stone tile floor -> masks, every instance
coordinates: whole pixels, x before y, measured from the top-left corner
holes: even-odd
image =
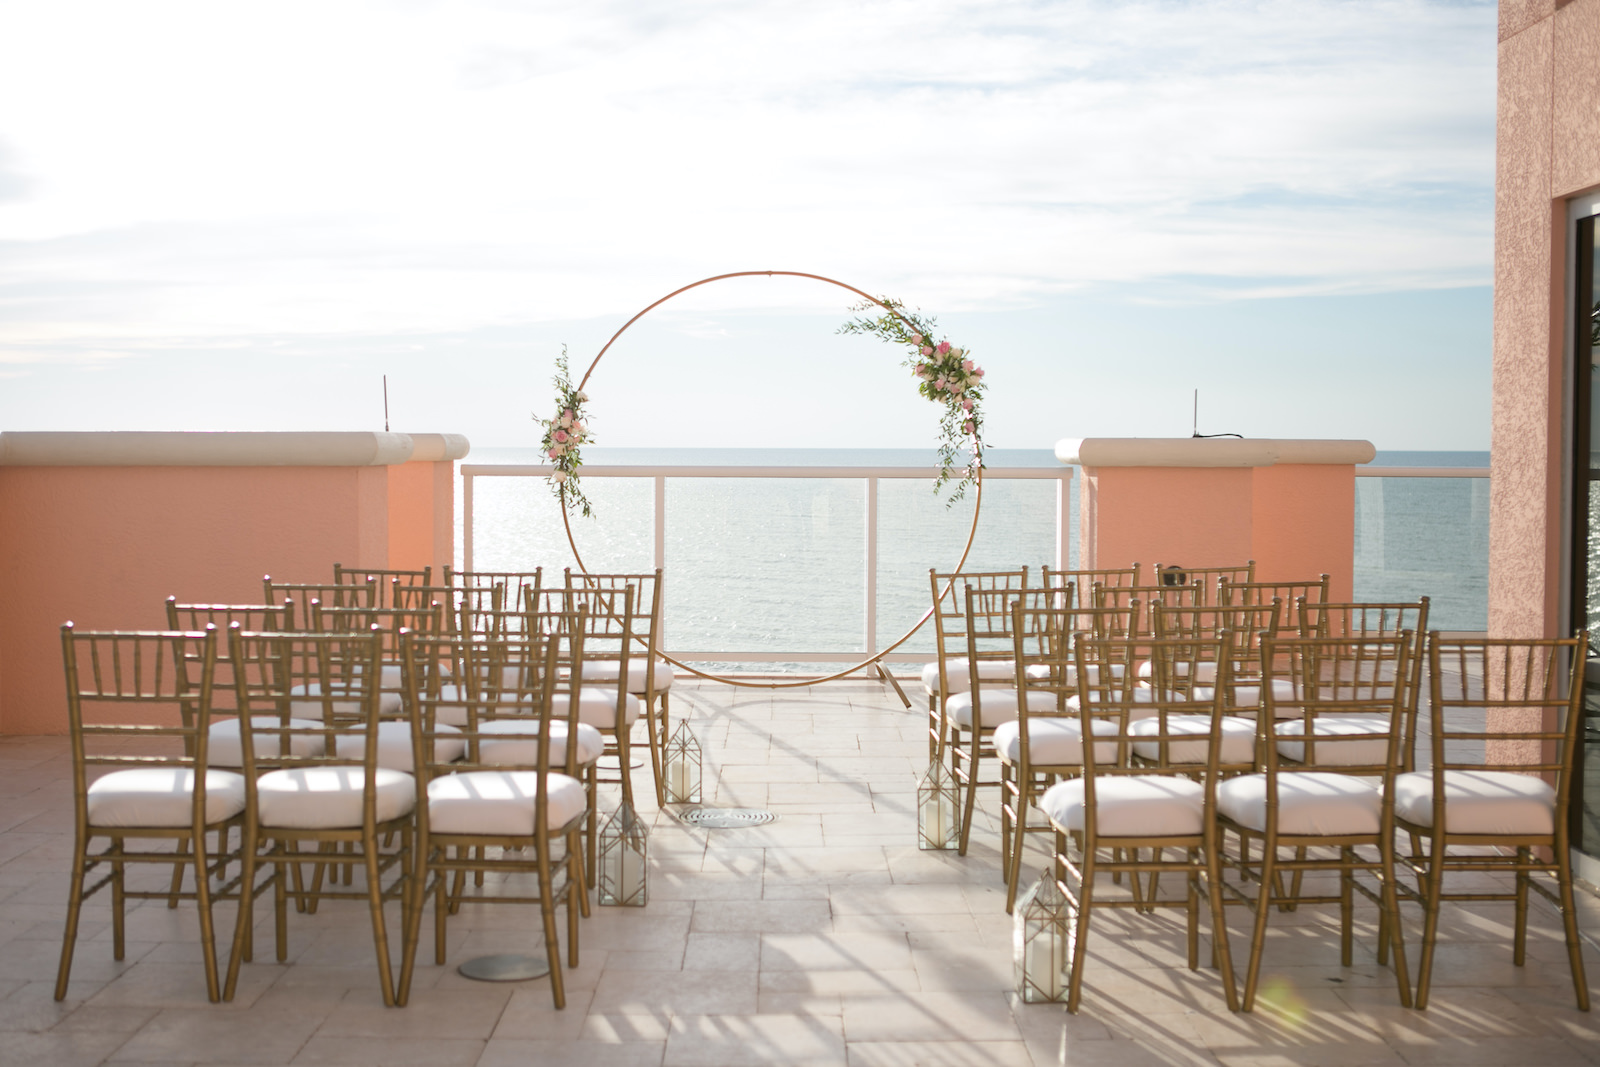
[[[707,804],[770,808],[778,822],[739,830],[696,830],[651,809],[649,907],[596,909],[581,931],[582,966],[567,974],[568,1007],[554,1010],[547,981],[483,984],[459,977],[454,966],[475,955],[536,948],[532,909],[468,905],[450,923],[450,965],[435,967],[425,943],[409,1007],[382,1007],[364,907],[327,905],[315,916],[291,915],[290,963],[271,963],[270,915],[259,912],[258,962],[245,966],[235,1002],[212,1006],[205,999],[193,909],[146,902],[130,912],[127,959],[112,961],[108,906],[98,897],[86,909],[67,1002],[52,1001],[71,845],[70,762],[64,738],[0,738],[0,1064],[541,1064],[739,1067],[746,1064],[952,1065],[1109,1064],[1537,1064],[1600,1063],[1600,1015],[1576,1011],[1555,913],[1536,905],[1527,967],[1510,964],[1510,905],[1463,906],[1447,918],[1430,1009],[1422,1013],[1399,1007],[1390,973],[1374,963],[1371,908],[1358,917],[1356,966],[1339,968],[1334,916],[1319,908],[1274,916],[1262,1005],[1248,1017],[1227,1012],[1216,972],[1186,970],[1179,914],[1096,916],[1082,1012],[1019,1003],[1012,991],[1011,923],[1004,911],[992,790],[966,857],[917,850],[912,795],[926,759],[924,716],[878,684],[846,681],[803,690],[741,689],[680,681],[672,696],[675,715],[688,715],[706,750]],[[1243,959],[1245,912],[1231,909],[1235,954]],[[232,930],[230,908],[221,907],[220,935]],[[1414,955],[1418,913],[1406,911]]]

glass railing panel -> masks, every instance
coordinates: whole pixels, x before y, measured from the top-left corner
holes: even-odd
[[[928,479],[884,479],[879,483],[877,629],[880,648],[901,637],[931,606],[930,569],[945,572],[955,568],[971,530],[973,503],[971,496],[947,508],[943,497],[932,492]],[[986,477],[977,533],[965,571],[1005,570],[1027,565],[1030,583],[1038,583],[1040,566],[1056,559],[1057,482],[1052,480],[1010,480]],[[935,654],[931,623],[896,651]],[[1075,556],[1076,526],[1070,536]]]
[[[1355,484],[1354,595],[1360,601],[1406,601],[1426,595],[1430,598],[1430,629],[1483,632],[1487,627],[1489,482],[1488,478],[1358,477]]]
[[[473,567],[483,571],[512,571],[544,566],[546,586],[561,584],[563,568],[576,566],[563,524],[560,506],[544,477],[479,477],[473,479]],[[572,518],[574,537],[589,571],[597,572],[643,573],[654,569],[653,523],[654,519],[653,478],[585,478],[583,488],[603,522],[586,520],[575,513]]]
[[[667,647],[694,651],[785,652],[858,652],[863,646],[865,598],[865,480],[855,479],[675,477],[667,480],[665,566],[667,575],[664,642]]]

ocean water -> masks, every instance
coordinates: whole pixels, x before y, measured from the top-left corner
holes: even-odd
[[[714,653],[786,651],[824,655],[841,664],[866,654],[866,482],[852,479],[735,479],[683,477],[666,482],[664,644],[671,649],[703,653],[697,660],[731,666]],[[1478,479],[1362,479],[1356,480],[1355,595],[1370,600],[1433,598],[1432,625],[1444,629],[1483,629],[1486,624],[1487,558],[1487,480]],[[903,637],[931,603],[929,571],[954,568],[972,528],[971,499],[948,507],[933,492],[929,475],[879,481],[876,651]],[[542,478],[478,476],[473,483],[474,567],[484,570],[521,570],[543,565],[548,580],[559,583],[562,567],[577,566],[554,497]],[[1057,481],[988,478],[984,498],[967,570],[1037,568],[1056,556]],[[654,505],[651,479],[587,477],[583,487],[595,506],[595,518],[570,518],[583,565],[594,571],[647,571],[654,566]],[[911,450],[753,449],[593,449],[588,464],[919,466],[932,470],[930,453]],[[1487,466],[1487,453],[1379,453],[1375,466]],[[1048,450],[991,450],[988,466],[1061,469]],[[540,454],[532,449],[477,449],[463,462],[473,465],[537,464]],[[1077,565],[1076,480],[1069,491],[1068,562]],[[896,649],[923,658],[933,653],[932,635],[922,631]],[[458,499],[458,558],[464,543]],[[794,670],[815,671],[817,663],[790,664]]]

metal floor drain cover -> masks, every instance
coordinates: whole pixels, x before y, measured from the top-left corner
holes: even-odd
[[[718,808],[700,807],[685,811],[679,815],[680,821],[706,828],[726,829],[761,825],[775,821],[778,817],[775,813],[766,810],[747,808]]]

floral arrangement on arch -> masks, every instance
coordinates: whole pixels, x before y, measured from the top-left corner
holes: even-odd
[[[939,472],[934,485],[935,494],[960,476],[946,503],[953,506],[976,481],[983,466],[982,415],[979,406],[983,398],[984,370],[973,362],[968,351],[954,346],[948,339],[934,340],[935,320],[908,311],[900,301],[885,297],[852,307],[851,311],[883,310],[877,318],[858,317],[848,321],[837,331],[844,334],[872,334],[887,342],[907,345],[912,350],[904,362],[918,380],[918,394],[943,406],[940,419]],[[585,517],[592,516],[592,506],[580,489],[581,446],[590,442],[584,408],[589,395],[572,385],[564,345],[553,381],[557,392],[555,418],[538,420],[545,430],[541,447],[554,469],[547,480],[564,507],[577,506]]]
[[[936,321],[906,310],[903,303],[886,296],[879,301],[869,301],[853,307],[852,311],[884,310],[877,318],[857,317],[840,326],[839,333],[875,335],[886,342],[904,344],[912,350],[904,362],[918,380],[918,394],[944,407],[940,417],[939,474],[933,487],[936,494],[959,475],[959,479],[946,504],[951,505],[962,498],[983,467],[982,416],[979,406],[983,397],[985,371],[970,358],[970,353],[945,339],[934,341]]]
[[[592,506],[582,491],[579,482],[579,471],[582,464],[580,446],[590,442],[584,408],[589,398],[587,393],[573,386],[569,373],[567,352],[564,345],[553,382],[556,387],[556,413],[553,418],[538,420],[544,429],[541,448],[554,469],[549,476],[549,484],[564,506],[576,505],[585,517],[592,515]]]

